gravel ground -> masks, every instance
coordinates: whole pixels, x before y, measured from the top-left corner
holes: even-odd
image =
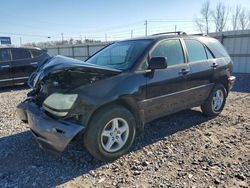
[[[0,93],[0,187],[114,187],[250,187],[250,75],[238,75],[238,80],[233,90],[229,96],[224,110],[222,114],[214,119],[210,119],[203,116],[198,108],[188,110],[169,116],[162,118],[147,125],[144,132],[137,137],[134,145],[129,154],[125,155],[113,162],[109,163],[98,162],[94,159],[78,144],[71,144],[63,154],[58,156],[41,151],[29,131],[28,125],[22,123],[17,117],[15,110],[15,106],[24,99],[28,90],[21,87],[12,92],[10,88],[4,89]]]

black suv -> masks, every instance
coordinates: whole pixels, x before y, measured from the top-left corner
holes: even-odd
[[[180,32],[173,35],[167,33],[113,43],[95,54],[85,62],[60,56],[54,57],[39,70],[30,82],[33,88],[26,100],[18,105],[18,114],[22,120],[29,123],[32,132],[41,147],[53,151],[62,152],[72,139],[76,137],[83,139],[86,147],[91,154],[96,158],[103,161],[115,159],[128,151],[135,138],[136,130],[143,128],[144,124],[160,117],[182,110],[194,107],[201,106],[202,111],[209,116],[216,116],[221,112],[225,104],[228,93],[235,79],[231,74],[232,68],[232,61],[224,48],[216,39],[200,35],[188,35]]]
[[[50,57],[49,56],[44,49],[42,50],[38,48],[27,48],[3,47],[4,46],[0,47],[0,86],[6,86],[13,85],[19,83],[25,83],[31,74],[31,73],[35,71],[38,65]]]

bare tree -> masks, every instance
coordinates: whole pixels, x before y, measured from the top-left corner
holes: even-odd
[[[240,5],[237,5],[235,8],[234,12],[232,14],[232,25],[233,29],[232,27],[233,30],[237,30],[239,26],[238,21],[239,23],[239,16],[241,12],[242,9]]]
[[[195,16],[195,19],[194,19],[197,26],[200,31],[200,32],[204,32],[209,33],[209,24],[212,14],[210,3],[210,0],[205,1],[202,5],[202,9],[201,7],[200,14],[201,18],[199,18]]]
[[[250,12],[245,10],[246,9],[242,9],[242,10],[239,15],[239,25],[242,30],[244,30],[248,28],[250,21],[249,22],[250,18]]]
[[[225,4],[219,1],[216,6],[215,10],[213,12],[213,19],[215,26],[216,33],[217,32],[222,32],[225,28],[228,18],[229,9],[228,8]]]

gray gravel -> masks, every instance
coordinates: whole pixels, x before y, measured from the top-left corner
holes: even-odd
[[[201,113],[199,108],[188,110],[169,116],[162,118],[147,125],[144,132],[137,137],[131,152],[111,163],[105,163],[99,162],[92,158],[80,144],[75,143],[71,144],[63,154],[57,156],[41,151],[29,131],[28,126],[19,120],[15,112],[15,108],[16,104],[24,99],[28,90],[21,87],[14,91],[9,88],[2,90],[0,96],[0,187],[117,187],[236,187],[250,187],[250,89],[250,76],[240,75],[233,92],[230,93],[225,109],[221,115],[213,119],[206,118]]]

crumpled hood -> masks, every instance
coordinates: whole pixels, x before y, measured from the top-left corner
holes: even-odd
[[[36,72],[35,72],[31,75],[29,80],[28,82],[29,86],[34,88],[37,83],[38,83],[50,74],[53,74],[58,72],[67,71],[83,71],[87,74],[89,72],[102,75],[115,75],[121,73],[121,70],[116,69],[98,65],[95,65],[71,58],[63,56],[57,55],[49,60],[44,64],[39,67]]]
[[[58,70],[72,68],[72,67],[74,68],[79,67],[77,68],[95,69],[106,71],[117,72],[121,72],[120,70],[103,66],[87,63],[86,62],[71,58],[59,55],[58,55],[54,57],[50,60],[50,61],[43,65],[40,69],[46,70],[49,69],[53,68],[53,70]]]

